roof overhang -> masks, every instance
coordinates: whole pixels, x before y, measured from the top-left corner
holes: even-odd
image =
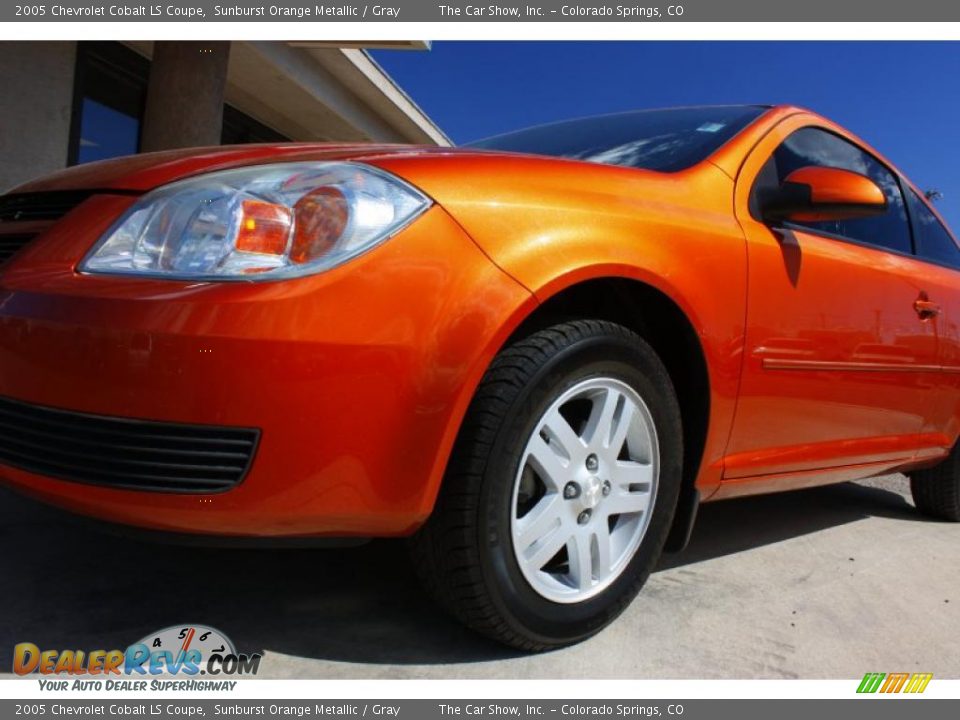
[[[233,41],[231,48],[225,97],[228,103],[266,125],[295,140],[312,141],[363,141],[408,143],[447,146],[453,144],[445,134],[364,50],[377,46],[389,46],[396,49],[426,49],[430,45],[423,41],[360,43]],[[152,56],[153,42],[136,41],[126,44],[148,57]]]

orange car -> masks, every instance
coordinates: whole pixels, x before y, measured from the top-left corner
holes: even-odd
[[[700,502],[906,471],[921,512],[960,521],[960,248],[921,192],[868,146],[820,116],[793,107],[734,106],[634,112],[537,127],[457,149],[393,146],[304,144],[197,149],[151,154],[72,168],[15,189],[0,201],[0,474],[11,487],[78,513],[153,530],[221,536],[356,538],[409,536],[417,568],[437,597],[471,626],[519,648],[540,649],[584,639],[610,622],[639,590],[663,550],[683,547]]]

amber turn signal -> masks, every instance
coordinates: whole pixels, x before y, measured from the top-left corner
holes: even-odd
[[[281,205],[257,200],[243,200],[242,205],[242,213],[234,247],[239,251],[275,255],[281,255],[285,253],[293,219],[290,209]]]

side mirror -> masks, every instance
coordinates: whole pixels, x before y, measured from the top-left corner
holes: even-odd
[[[807,222],[846,220],[880,215],[887,211],[887,201],[883,191],[874,181],[863,175],[843,169],[807,166],[790,173],[780,187],[762,192],[759,198],[762,218],[766,223],[777,223],[786,221]]]

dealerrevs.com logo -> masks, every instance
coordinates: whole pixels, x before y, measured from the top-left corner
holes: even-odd
[[[120,687],[120,681],[110,681],[110,677],[127,676],[132,678],[165,675],[194,677],[199,675],[210,676],[248,676],[257,674],[261,658],[261,654],[242,654],[237,652],[233,643],[225,634],[211,627],[193,624],[169,627],[147,636],[123,650],[42,649],[32,642],[18,643],[14,649],[13,673],[22,676],[36,674],[47,676],[106,676],[114,689],[142,689],[143,682],[133,687]],[[65,682],[52,689],[68,689]],[[76,689],[89,689],[81,685]]]

